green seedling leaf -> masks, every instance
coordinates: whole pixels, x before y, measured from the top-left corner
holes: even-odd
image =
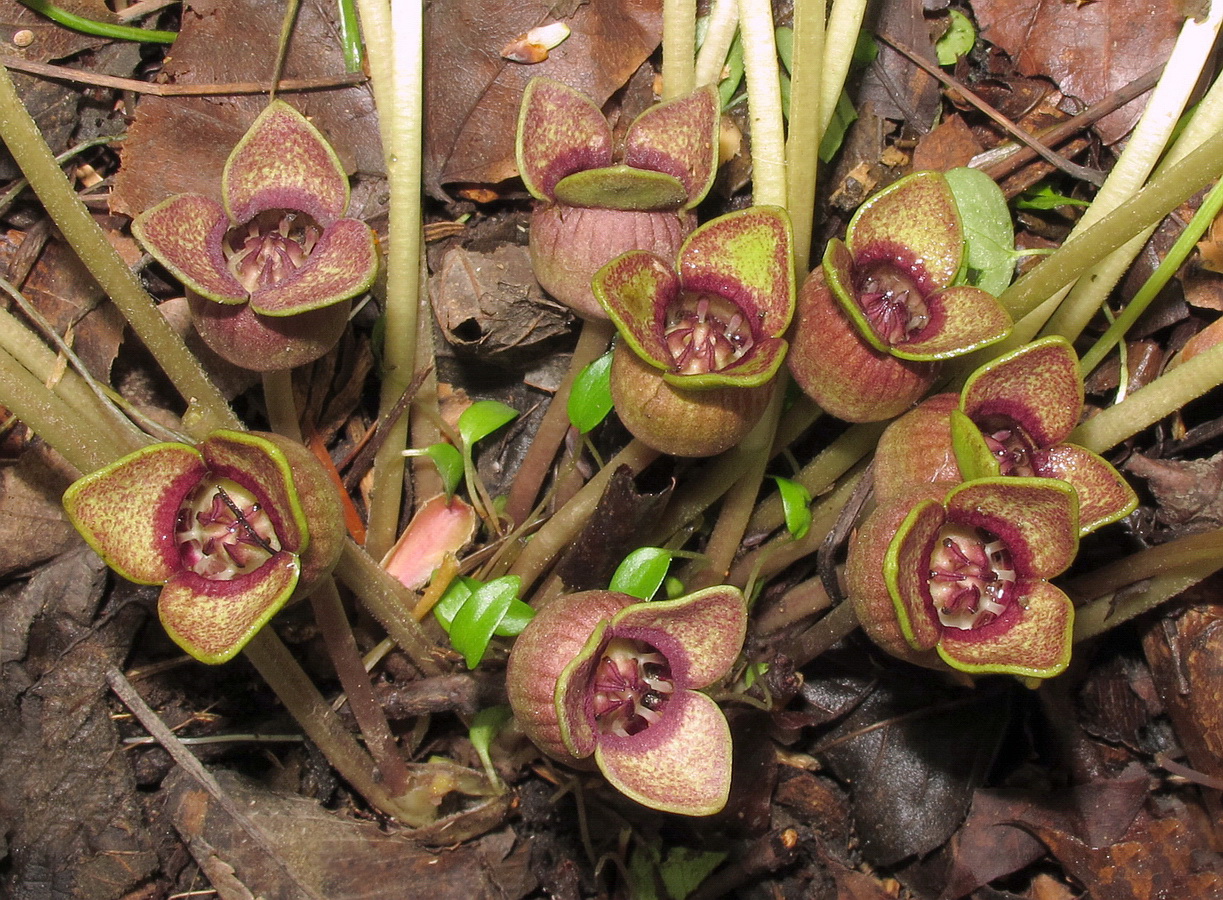
[[[783,506],[783,513],[787,529],[794,540],[799,540],[807,534],[812,521],[812,515],[809,507],[812,499],[808,490],[802,485],[790,479],[774,476]]]
[[[833,115],[821,140],[819,151],[819,159],[826,164],[831,162],[839,150],[848,129],[858,117],[853,104],[847,94],[843,91],[839,97]]]
[[[935,45],[937,60],[940,66],[952,65],[961,57],[971,50],[976,40],[976,32],[972,22],[959,11],[951,9],[949,27]]]
[[[659,548],[645,547],[633,551],[620,563],[609,584],[609,590],[625,593],[646,601],[651,599],[665,580],[673,556],[670,551]]]
[[[658,888],[658,869],[660,858],[658,850],[637,842],[629,858],[627,870],[628,879],[631,885],[631,896],[638,900],[664,900],[660,896]]]
[[[450,639],[454,648],[462,654],[469,669],[474,669],[483,658],[492,637],[519,591],[521,584],[519,576],[506,576],[490,581],[474,591],[454,616],[450,628]]]
[[[490,781],[496,785],[500,785],[501,781],[492,762],[490,750],[492,741],[512,716],[512,708],[508,705],[499,705],[480,710],[473,716],[469,729],[469,738]]]
[[[718,84],[718,88],[721,105],[724,110],[729,107],[742,82],[744,74],[744,54],[741,33],[737,33],[728,52],[726,61],[723,69],[727,74]]]
[[[574,381],[568,402],[567,410],[571,424],[582,434],[588,433],[604,419],[613,408],[610,386],[610,376],[613,353],[609,351],[585,366]]]
[[[515,598],[510,604],[504,616],[495,631],[496,635],[506,637],[518,636],[535,615],[535,609],[519,599]]]
[[[683,847],[672,847],[659,866],[659,871],[667,892],[671,900],[684,900],[727,858],[728,853],[724,851],[705,851]]]
[[[404,456],[412,456],[423,455],[429,457],[435,465],[442,479],[444,492],[447,498],[452,497],[463,477],[464,467],[462,455],[458,449],[449,443],[439,442],[428,447],[421,451],[405,451]]]
[[[490,400],[481,400],[473,404],[459,416],[458,429],[463,441],[469,452],[472,446],[518,416],[518,411],[498,401]]]
[[[961,216],[966,244],[965,259],[969,273],[968,282],[996,296],[1002,293],[1009,285],[1013,277],[1015,257],[1013,224],[1005,196],[992,179],[979,170],[960,167],[945,173]]]
[[[438,621],[449,634],[453,619],[475,590],[482,586],[481,582],[476,579],[462,576],[453,580],[434,607],[433,612]]]
[[[770,665],[766,662],[756,662],[747,666],[743,674],[743,684],[745,690],[750,689],[756,682],[761,677],[768,672]]]
[[[792,66],[794,33],[793,28],[786,26],[781,26],[775,29],[775,39],[778,57],[787,74],[792,74]]]
[[[1078,206],[1085,207],[1090,206],[1090,202],[1060,194],[1047,184],[1041,184],[1025,192],[1014,201],[1016,209],[1027,209],[1045,211],[1059,208],[1063,206]]]

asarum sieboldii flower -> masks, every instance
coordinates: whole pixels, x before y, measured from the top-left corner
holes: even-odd
[[[938,667],[940,663],[970,674],[1008,673],[1023,678],[1046,678],[1061,673],[1069,662],[1074,611],[1069,597],[1047,581],[1066,570],[1078,550],[1078,514],[1075,490],[1061,480],[1026,477],[995,477],[955,485],[928,485],[874,509],[852,540],[846,570],[847,591],[865,631],[885,650],[916,663]]]
[[[715,701],[699,691],[725,675],[742,649],[746,627],[746,606],[741,593],[734,587],[717,586],[671,601],[641,602],[629,595],[610,591],[591,591],[563,596],[543,607],[514,643],[507,668],[507,687],[515,718],[538,748],[559,761],[581,767],[591,758],[609,782],[632,800],[658,810],[696,816],[715,814],[725,806],[731,781],[732,749],[728,723]]]
[[[222,663],[233,657],[297,590],[307,590],[334,567],[343,545],[344,529],[339,496],[322,467],[304,447],[277,436],[217,430],[199,444],[161,443],[148,446],[74,482],[62,498],[73,525],[110,567],[133,583],[163,585],[158,604],[159,616],[167,632],[188,654],[205,663]]]
[[[708,456],[734,446],[757,421],[772,392],[774,378],[787,352],[784,334],[792,316],[795,290],[791,258],[791,234],[788,216],[780,208],[759,206],[724,215],[698,228],[684,241],[675,264],[647,251],[634,251],[620,256],[598,272],[592,282],[593,291],[622,336],[614,354],[611,377],[612,397],[619,417],[633,435],[656,450],[678,456]]]
[[[866,201],[851,218],[844,242],[833,238],[827,246],[821,267],[812,272],[800,290],[792,331],[789,368],[799,386],[828,413],[851,422],[879,421],[899,414],[916,402],[936,380],[942,361],[984,347],[1006,336],[1011,326],[1010,316],[990,293],[970,285],[954,284],[964,259],[964,234],[958,209],[947,179],[938,172],[918,172],[903,178]]]
[[[313,361],[328,351],[343,334],[352,298],[370,288],[377,274],[379,258],[375,234],[363,221],[344,217],[349,201],[349,179],[330,145],[312,124],[285,102],[275,100],[260,115],[229,155],[222,174],[221,202],[199,194],[178,194],[139,215],[133,223],[133,232],[148,251],[184,284],[196,329],[210,348],[235,365],[259,371],[284,369]]]
[[[708,85],[686,96],[647,109],[627,129],[622,150],[617,150],[611,127],[598,107],[586,95],[550,78],[534,78],[528,85],[521,105],[517,136],[517,166],[527,190],[539,201],[532,216],[529,235],[534,273],[543,288],[583,318],[605,319],[604,312],[591,293],[590,279],[601,266],[630,249],[651,250],[670,259],[697,222],[690,211],[705,197],[716,175],[720,104],[716,89]]]
[[[959,396],[944,394],[931,397],[890,425],[879,442],[874,472],[876,497],[882,503],[924,482],[969,480],[997,475],[1054,478],[1069,482],[1078,494],[1080,534],[1085,534],[1128,515],[1137,505],[1137,495],[1109,462],[1085,448],[1065,442],[1082,417],[1084,391],[1077,355],[1063,338],[1052,336],[1033,342],[983,365],[969,377]]]

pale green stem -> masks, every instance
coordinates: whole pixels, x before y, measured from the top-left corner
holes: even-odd
[[[76,410],[50,390],[4,348],[0,346],[0,403],[55,449],[73,466],[83,473],[89,473],[108,464],[119,455],[101,433],[83,426],[85,421]]]
[[[360,547],[350,540],[345,545],[334,574],[359,596],[367,610],[378,620],[389,636],[424,675],[437,675],[443,671],[434,652],[436,648],[412,613],[418,596],[385,571]]]
[[[45,385],[51,384],[50,392],[62,400],[84,421],[89,422],[92,428],[101,430],[99,437],[123,453],[134,451],[148,442],[148,438],[123,416],[95,382],[88,381],[73,368],[62,369],[60,358],[18,319],[0,308],[0,343],[16,360]],[[21,296],[7,281],[0,279],[0,286],[16,298]]]
[[[122,260],[84,204],[80,201],[34,122],[20,102],[8,72],[0,66],[0,135],[62,235],[118,308],[190,407],[183,424],[197,437],[222,427],[240,427],[237,418],[178,334],[173,331],[131,269]]]
[[[1211,52],[1223,18],[1223,4],[1214,3],[1208,17],[1202,22],[1187,19],[1163,73],[1122,153],[1072,235],[1091,226],[1136,192],[1145,182],[1163,153]],[[1103,304],[1144,244],[1147,234],[1139,234],[1083,275],[1051,318],[1045,330],[1048,334],[1060,334],[1073,341]]]
[[[520,576],[522,583],[522,592],[525,596],[534,584],[543,574],[559,552],[574,539],[593,513],[612,475],[622,466],[626,466],[634,474],[638,473],[658,457],[658,453],[634,439],[605,466],[531,537],[507,574]]]
[[[784,371],[777,376],[771,398],[761,418],[739,445],[743,462],[740,476],[725,496],[714,527],[706,544],[703,555],[704,567],[691,580],[693,590],[724,582],[742,541],[769,461],[788,379]]]
[[[421,180],[423,105],[423,36],[422,3],[400,0],[391,6],[392,45],[390,106],[383,106],[384,94],[378,96],[390,196],[386,300],[380,414],[386,416],[407,390],[415,373],[415,354],[421,275]],[[402,452],[408,444],[409,418],[406,414],[390,427],[375,460],[375,478],[369,513],[367,545],[371,554],[380,558],[393,544],[397,535],[406,464]]]
[[[826,615],[796,638],[783,647],[781,651],[799,667],[816,658],[854,631],[859,625],[853,603],[845,601],[836,606]]]
[[[824,4],[820,2],[798,2],[794,8],[794,36],[790,101],[786,155],[788,162],[788,208],[793,228],[793,241],[795,266],[800,283],[807,273],[809,266],[819,159],[816,149],[821,143],[823,122],[820,105],[820,85],[824,59]]]
[[[705,36],[696,60],[695,85],[699,87],[708,84],[718,84],[721,80],[723,68],[738,27],[738,0],[716,0],[709,17]]]
[[[1191,401],[1223,383],[1223,344],[1217,344],[1166,372],[1154,381],[1128,396],[1121,402],[1102,411],[1081,424],[1068,439],[1100,454],[1140,431],[1178,410]]]
[[[824,57],[820,99],[821,120],[820,135],[825,132],[832,119],[839,99],[844,88],[867,6],[867,0],[834,0],[829,16],[824,39]]]
[[[1105,332],[1081,359],[1082,372],[1091,372],[1100,364],[1108,353],[1124,336],[1181,266],[1223,207],[1223,180],[1219,180],[1213,187],[1193,217],[1160,264]]]
[[[373,759],[357,742],[285,646],[271,629],[264,628],[245,647],[244,653],[313,742],[323,751],[331,765],[374,807],[408,825],[427,825],[406,806],[397,802],[378,781]]]
[[[662,100],[670,100],[688,94],[694,89],[694,69],[696,0],[663,0],[662,77],[663,81]]]
[[[391,108],[394,97],[392,64],[393,53],[390,0],[356,0],[361,33],[366,49],[365,57],[370,74],[370,79],[376,107],[380,112]],[[389,124],[380,117],[379,126],[384,149],[390,146]]]
[[[293,388],[292,370],[279,370],[265,373],[262,378],[265,402],[271,427],[273,431],[299,443],[303,441]]]
[[[1208,184],[1223,171],[1223,130],[1219,130],[1183,158],[1160,171],[1149,184],[1090,228],[1070,240],[1009,287],[999,298],[1014,317],[1022,317],[1047,300],[1114,249],[1123,245],[1143,228],[1153,225]]]
[[[1092,638],[1175,597],[1223,567],[1223,530],[1216,529],[1205,533],[1190,535],[1138,552],[1074,580],[1066,588],[1070,596],[1090,600],[1076,611],[1074,630],[1075,643]]]
[[[787,200],[786,160],[778,62],[770,0],[739,0],[740,30],[742,35],[751,127],[751,150],[753,170],[753,199],[755,204],[785,207]]]
[[[887,422],[854,425],[830,444],[796,474],[793,480],[800,484],[814,497],[819,497],[839,478],[874,450]],[[775,492],[759,505],[749,524],[749,533],[755,534],[771,532],[783,524],[784,516],[780,495]]]

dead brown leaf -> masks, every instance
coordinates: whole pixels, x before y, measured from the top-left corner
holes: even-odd
[[[523,91],[529,79],[540,74],[557,79],[585,93],[601,106],[623,84],[654,50],[661,40],[661,4],[655,0],[607,0],[597,3],[549,2],[537,0],[455,0],[426,6],[426,118],[424,180],[427,191],[443,199],[443,185],[455,182],[498,182],[517,174],[514,149],[518,112]],[[570,26],[571,36],[538,65],[522,65],[507,61],[489,48],[500,48],[531,28],[558,20]]]
[[[1223,452],[1208,459],[1184,460],[1151,459],[1136,453],[1125,462],[1126,471],[1145,479],[1156,501],[1158,521],[1192,533],[1223,526]]]
[[[220,172],[231,150],[268,101],[264,96],[236,97],[143,97],[122,151],[123,163],[110,201],[114,211],[133,216],[173,194],[191,191],[220,199]],[[284,0],[197,0],[184,8],[182,29],[162,72],[173,83],[267,83],[272,72],[285,5]],[[363,217],[377,204],[371,192],[385,170],[370,88],[363,86],[285,95],[285,99],[310,118],[329,140],[348,171],[357,176],[370,176],[370,186],[355,185],[350,213]],[[285,78],[308,78],[344,72],[333,2],[306,0],[301,6],[283,73]]]
[[[179,771],[166,780],[167,802],[177,829],[194,854],[213,871],[226,873],[226,885],[235,892],[238,885],[268,900],[297,900],[303,895],[284,874],[287,868],[304,886],[329,900],[354,900],[376,896],[426,896],[434,900],[514,900],[532,891],[537,884],[528,867],[529,848],[508,828],[446,850],[430,850],[400,834],[388,834],[376,824],[343,818],[300,796],[273,791],[230,772],[219,771],[215,774],[223,790],[266,836],[277,859],[272,859],[205,791]]]
[[[76,476],[75,470],[44,450],[30,449],[22,453],[15,465],[0,468],[0,576],[7,577],[26,571],[36,565],[80,544],[80,538],[67,520],[60,502],[62,493]],[[0,662],[11,648],[9,636],[0,635],[4,646],[0,650]]]
[[[1007,51],[1026,75],[1044,74],[1052,78],[1064,93],[1078,97],[1088,104],[1094,103],[1166,60],[1182,20],[1172,0],[1114,0],[1083,4],[1054,0],[974,0],[973,7],[985,39]],[[1107,144],[1117,141],[1134,125],[1146,101],[1140,98],[1101,120],[1097,127]]]

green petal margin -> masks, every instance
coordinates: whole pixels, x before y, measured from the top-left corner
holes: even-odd
[[[273,209],[301,210],[308,213],[325,228],[346,211],[349,197],[348,177],[334,151],[319,131],[296,110],[285,102],[277,100],[272,102],[258,117],[230,154],[222,174],[222,193],[226,210],[235,222],[246,222],[262,211]]]
[[[1041,580],[1023,585],[1024,590],[1015,598],[1023,606],[1018,620],[1008,629],[990,634],[986,639],[972,640],[972,631],[960,633],[955,629],[945,629],[937,650],[944,661],[958,670],[975,674],[1007,674],[1047,679],[1060,673],[1067,667],[1071,654],[1074,611],[1070,599],[1057,588]]]
[[[998,458],[992,453],[980,428],[957,407],[949,412],[949,421],[952,443],[957,464],[964,482],[983,478],[997,477],[1002,474]]]
[[[643,212],[680,209],[688,193],[679,180],[666,173],[620,165],[577,171],[559,180],[553,190],[555,201],[570,206],[603,209]]]
[[[705,291],[734,301],[744,313],[757,323],[754,330],[758,337],[779,337],[785,332],[793,315],[796,292],[790,220],[785,211],[777,207],[753,206],[715,219],[698,228],[686,239],[679,252],[679,270],[685,291],[698,292]]]
[[[925,299],[931,320],[921,331],[911,338],[893,346],[890,351],[895,356],[916,361],[931,361],[957,357],[994,343],[1005,337],[1011,329],[1012,319],[995,297],[978,288],[963,285],[936,292]]]
[[[702,688],[721,677],[728,671],[741,650],[746,632],[747,617],[746,606],[742,593],[732,586],[719,585],[674,600],[635,604],[617,613],[612,620],[612,630],[617,637],[636,636],[630,632],[651,630],[663,633],[675,641],[686,660],[680,660],[668,654],[673,674],[685,687]]]
[[[946,521],[945,511],[939,501],[923,500],[915,505],[903,521],[890,542],[884,561],[884,577],[894,604],[902,633],[915,650],[928,650],[936,646],[941,628],[928,597],[926,582],[930,568],[931,551],[938,533]]]
[[[710,697],[691,691],[681,691],[665,705],[663,721],[630,738],[601,735],[594,758],[607,780],[622,793],[639,803],[657,810],[693,816],[713,815],[723,809],[729,794],[733,752],[730,731],[723,713]]]
[[[213,475],[230,479],[251,491],[266,504],[265,511],[271,520],[282,547],[287,551],[299,554],[305,550],[309,541],[308,525],[293,478],[292,470],[284,453],[272,442],[255,434],[223,430],[213,432],[198,447]]]
[[[1067,437],[1076,426],[1082,413],[1084,391],[1077,356],[1064,338],[1053,336],[1028,344],[981,367],[968,378],[961,393],[961,409],[977,422],[990,415],[1005,415],[1022,428],[1038,447],[1047,448]]]
[[[594,276],[591,283],[592,292],[624,339],[641,359],[657,368],[665,370],[673,367],[673,358],[661,337],[666,308],[679,297],[681,280],[667,262],[650,252],[638,250],[623,254],[601,268]]]
[[[230,660],[290,598],[298,582],[300,566],[296,555],[281,550],[253,573],[230,581],[210,581],[190,572],[179,572],[163,588],[158,603],[159,616],[166,631],[176,643],[197,660],[210,664],[219,664]]]
[[[268,288],[257,290],[251,294],[251,306],[254,311],[267,316],[290,316],[332,305],[351,298],[369,289],[377,276],[379,264],[378,246],[374,233],[365,223],[355,219],[339,219],[326,228],[305,264],[283,281]]]
[[[938,290],[951,284],[959,270],[964,250],[964,239],[959,211],[946,178],[938,172],[917,172],[903,178],[868,199],[856,212],[847,227],[846,242],[854,256],[867,255],[874,259],[889,255],[885,249],[889,247],[902,247],[912,259],[920,260],[929,279],[927,290]]]
[[[608,621],[599,622],[582,648],[563,669],[555,684],[554,699],[560,735],[566,750],[576,758],[585,758],[591,755],[599,738],[592,708],[593,699],[591,682],[603,650]]]
[[[1056,479],[1002,476],[965,483],[952,490],[946,498],[947,519],[955,523],[982,528],[996,535],[1007,547],[1019,578],[1051,578],[1065,570],[1074,559],[1078,549],[1078,502],[1074,489],[1065,482]]]
[[[1136,508],[1138,499],[1133,489],[1111,464],[1093,452],[1073,444],[1061,443],[1047,450],[1034,452],[1031,457],[1036,473],[1042,477],[1059,479],[1068,482],[1076,491],[1079,503],[1079,535],[1084,535],[1124,517]]]
[[[141,214],[132,223],[132,231],[143,247],[186,286],[198,294],[219,303],[234,305],[246,302],[249,293],[229,270],[222,249],[222,241],[231,224],[220,204],[202,195],[184,194],[172,197]]]
[[[555,185],[564,177],[578,171],[611,166],[613,145],[611,129],[599,108],[585,95],[554,79],[538,77],[531,80],[524,93],[518,120],[516,150],[518,169],[527,190],[537,199],[552,200]]]
[[[720,104],[718,92],[713,85],[707,85],[690,94],[646,109],[631,125],[625,139],[625,163],[635,168],[664,172],[680,180],[684,185],[686,196],[685,209],[691,209],[702,201],[712,185],[717,171]]]
[[[179,443],[160,443],[143,448],[74,482],[64,494],[63,503],[74,526],[111,568],[130,581],[145,584],[162,584],[182,567],[174,533],[178,512],[185,497],[207,473],[201,454],[194,447]]]
[[[821,269],[827,287],[858,335],[872,348],[882,354],[893,355],[893,347],[883,340],[868,319],[858,298],[853,284],[854,270],[853,256],[845,243],[834,237],[826,245]]]

